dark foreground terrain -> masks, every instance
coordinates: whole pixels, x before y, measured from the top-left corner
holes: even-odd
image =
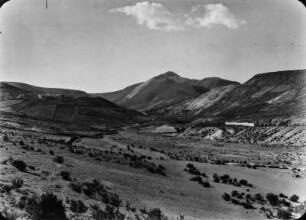
[[[241,128],[237,127],[189,128],[182,129],[178,132],[170,126],[128,126],[117,129],[92,128],[53,122],[47,122],[6,114],[1,116],[0,166],[1,174],[0,185],[1,195],[0,212],[8,219],[159,219],[269,219],[273,218],[286,219],[297,218],[303,213],[306,197],[306,172],[306,154],[303,144],[288,144],[287,140],[293,139],[305,144],[303,138],[304,126],[282,127]],[[268,130],[279,138],[263,137]]]

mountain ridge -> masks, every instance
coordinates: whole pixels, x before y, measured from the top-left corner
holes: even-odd
[[[275,119],[290,121],[296,123],[304,123],[306,114],[306,70],[290,70],[288,71],[278,71],[269,73],[257,74],[243,84],[230,86],[218,87],[193,99],[186,100],[174,106],[159,111],[159,115],[164,115],[191,120],[208,119],[218,119],[224,120],[228,119],[235,120],[247,120],[251,121]]]
[[[124,89],[109,93],[99,93],[91,94],[95,97],[102,97],[117,104],[127,108],[134,109],[140,111],[146,111],[166,106],[191,98],[195,97],[209,91],[211,89],[221,85],[238,84],[238,82],[226,80],[216,77],[205,78],[201,80],[191,79],[185,78],[178,75],[178,74],[171,71],[168,71],[164,73],[156,76],[144,82],[135,84],[125,88]]]

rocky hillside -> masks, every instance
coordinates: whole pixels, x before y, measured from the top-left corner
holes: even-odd
[[[190,120],[212,119],[231,120],[240,120],[256,121],[261,120],[266,121],[277,120],[298,123],[305,123],[306,107],[306,70],[293,70],[291,71],[283,71],[260,74],[256,75],[245,83],[240,85],[232,85],[215,88],[195,98],[189,99],[168,108],[159,111],[159,114]]]
[[[136,84],[128,87],[122,90],[110,93],[92,94],[93,96],[97,96],[102,97],[117,104],[128,108],[137,110],[142,111],[146,111],[154,109],[158,109],[166,106],[170,106],[174,104],[190,98],[196,97],[211,90],[211,89],[219,86],[230,85],[235,85],[239,84],[239,83],[218,78],[208,78],[201,80],[197,80],[180,77],[179,75],[173,72],[167,72],[157,76],[145,82]]]

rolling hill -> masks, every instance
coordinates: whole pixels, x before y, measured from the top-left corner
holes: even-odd
[[[89,97],[89,96],[86,92],[78,90],[67,89],[53,88],[47,88],[35,86],[23,83],[15,82],[0,82],[0,100],[5,100],[10,99],[21,98],[25,97],[26,98],[36,98],[39,96],[58,96],[77,97]]]
[[[213,78],[208,78],[201,80],[199,80],[184,78],[173,72],[170,71],[163,74],[157,76],[147,81],[141,83],[135,84],[124,89],[115,92],[107,93],[101,93],[91,94],[94,96],[102,97],[117,104],[121,106],[140,111],[148,111],[154,109],[158,109],[166,106],[170,106],[181,101],[198,96],[209,91],[213,88],[220,86],[227,85],[236,85],[240,83],[231,81],[230,81],[215,77]]]
[[[0,85],[0,111],[7,112],[24,116],[31,117],[38,119],[77,124],[94,125],[102,124],[117,125],[121,125],[129,123],[134,123],[145,119],[146,117],[142,114],[133,110],[128,110],[102,98],[98,97],[92,97],[86,93],[81,91],[64,89],[52,89],[32,86],[27,84],[17,83],[10,83],[2,82]]]

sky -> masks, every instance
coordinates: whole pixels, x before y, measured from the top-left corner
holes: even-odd
[[[14,81],[27,83],[39,86],[78,89],[88,92],[105,92],[116,91],[132,84],[144,81],[170,70],[184,77],[198,79],[215,76],[243,83],[257,73],[293,69],[306,69],[306,8],[296,0],[158,0],[151,1],[121,0],[49,0],[47,9],[45,0],[12,0],[0,8],[0,81]]]

